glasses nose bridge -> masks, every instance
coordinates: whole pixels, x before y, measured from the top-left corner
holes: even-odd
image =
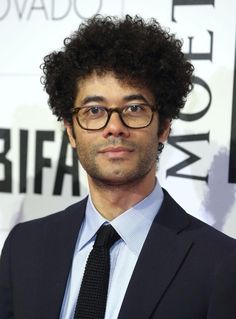
[[[107,118],[106,125],[107,126],[110,121],[112,115],[115,111],[117,113],[121,122],[125,127],[126,125],[123,120],[122,115],[123,110],[117,107],[116,108],[112,108],[106,109],[107,114]]]

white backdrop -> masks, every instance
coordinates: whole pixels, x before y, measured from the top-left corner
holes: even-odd
[[[40,83],[41,72],[39,68],[44,56],[50,52],[63,46],[63,39],[74,31],[83,20],[97,13],[123,16],[125,14],[138,14],[146,18],[155,17],[164,26],[168,28],[184,41],[184,52],[191,58],[195,68],[195,87],[179,120],[174,123],[170,139],[164,150],[159,164],[158,175],[160,182],[189,213],[205,221],[224,232],[236,238],[236,165],[236,150],[235,146],[236,134],[235,122],[232,123],[233,113],[236,117],[236,103],[233,92],[235,70],[236,0],[112,0],[0,0],[0,100],[0,249],[10,229],[18,222],[44,216],[61,209],[85,196],[87,192],[86,176],[82,169],[72,158],[72,152],[65,138],[62,143],[62,127],[51,114],[47,105],[47,97]]]

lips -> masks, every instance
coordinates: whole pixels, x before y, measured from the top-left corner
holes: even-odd
[[[109,157],[117,158],[120,157],[124,157],[133,152],[133,149],[121,146],[116,146],[118,147],[108,147],[103,149],[98,152],[102,154],[103,154]]]
[[[124,147],[118,146],[120,147],[108,147],[99,151],[99,153],[115,152],[131,152],[132,150],[132,149]]]

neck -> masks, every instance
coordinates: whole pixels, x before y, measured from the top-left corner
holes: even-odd
[[[152,170],[143,178],[141,180],[132,182],[128,184],[116,185],[107,185],[103,183],[97,181],[88,176],[88,182],[92,201],[94,205],[101,215],[108,220],[112,220],[142,200],[151,193],[155,186],[156,179],[155,178],[155,171]]]

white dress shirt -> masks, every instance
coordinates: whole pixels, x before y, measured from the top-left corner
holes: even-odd
[[[158,212],[163,200],[163,192],[158,182],[156,182],[155,188],[148,196],[131,208],[109,222],[114,228],[121,237],[112,247],[110,251],[111,266],[110,271],[110,280],[109,284],[105,319],[117,319],[121,305],[136,263],[143,245],[155,216]],[[78,296],[86,263],[89,254],[92,249],[95,240],[96,234],[101,225],[108,222],[106,219],[101,216],[94,206],[89,195],[85,214],[85,218],[79,233],[74,253],[71,271],[68,279],[60,316],[61,319],[72,319],[73,317]]]

